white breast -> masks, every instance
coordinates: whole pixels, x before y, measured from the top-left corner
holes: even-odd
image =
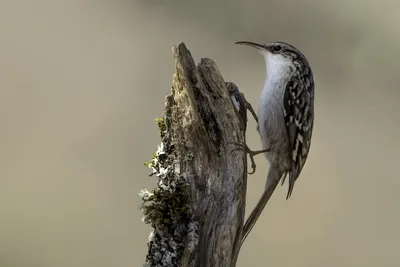
[[[283,98],[285,86],[288,79],[291,74],[290,69],[291,61],[280,55],[273,54],[268,52],[262,52],[266,62],[266,77],[263,90],[261,94],[258,112],[259,124],[259,131],[263,148],[270,148],[272,154],[274,149],[275,151],[283,145],[278,143],[281,139],[285,139],[281,137],[287,135],[283,112]]]

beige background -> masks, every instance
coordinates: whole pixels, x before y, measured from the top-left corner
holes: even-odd
[[[146,242],[151,228],[141,223],[140,200],[137,194],[140,188],[152,188],[156,183],[142,163],[149,159],[159,141],[157,129],[153,121],[163,110],[164,98],[169,92],[173,72],[172,45],[185,41],[197,61],[205,56],[215,59],[226,80],[234,81],[256,108],[264,77],[264,64],[260,55],[248,48],[234,45],[233,41],[250,40],[264,43],[276,40],[282,40],[292,43],[304,52],[312,64],[316,81],[316,117],[312,148],[305,168],[296,186],[292,199],[285,201],[287,186],[279,188],[242,250],[238,266],[368,266],[399,266],[400,226],[398,159],[400,126],[398,116],[400,58],[399,54],[400,40],[398,12],[400,4],[390,0],[290,1],[226,1],[227,7],[220,1],[142,1],[106,0],[100,1],[67,0],[63,1],[0,1],[0,266],[64,267],[142,266],[146,252]],[[259,156],[257,173],[249,178],[248,206],[253,206],[261,193],[268,167],[263,158]],[[250,122],[249,145],[253,148],[260,146],[254,122]]]

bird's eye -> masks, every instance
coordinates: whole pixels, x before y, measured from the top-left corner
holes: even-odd
[[[282,48],[280,45],[275,45],[273,48],[273,49],[275,52],[279,52]]]

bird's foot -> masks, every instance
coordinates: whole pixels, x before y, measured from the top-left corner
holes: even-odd
[[[240,92],[236,85],[230,82],[226,82],[226,85],[228,89],[230,96],[235,98],[235,101],[237,101],[239,105],[239,107],[236,107],[237,111],[241,112],[241,108],[244,108],[245,110],[249,110],[252,115],[257,123],[258,123],[258,118],[252,106],[246,99],[243,93]],[[247,116],[245,112],[244,119],[246,122],[247,120]]]
[[[254,151],[249,148],[246,143],[242,142],[230,142],[227,144],[233,144],[237,146],[239,146],[238,147],[232,150],[231,153],[235,151],[241,150],[245,151],[246,154],[248,154],[251,161],[252,172],[247,173],[249,174],[254,174],[256,170],[256,165],[253,157],[259,154],[264,153],[269,151],[269,149],[265,149],[259,150]]]
[[[243,94],[243,100],[245,104],[246,109],[249,110],[253,117],[257,123],[258,125],[258,118],[255,111],[254,110],[252,106],[246,99]]]

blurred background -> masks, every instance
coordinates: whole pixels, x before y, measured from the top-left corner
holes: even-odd
[[[0,1],[0,267],[65,267],[142,266],[146,252],[146,245],[151,228],[141,222],[139,189],[155,187],[155,178],[148,178],[150,170],[143,166],[160,142],[154,119],[163,112],[165,96],[169,93],[174,70],[171,47],[184,41],[197,62],[204,56],[215,60],[226,80],[235,82],[256,108],[266,72],[263,60],[255,50],[232,44],[240,39],[264,43],[280,40],[293,44],[306,55],[313,67],[316,85],[316,117],[310,155],[291,199],[285,202],[287,185],[278,189],[241,251],[238,266],[400,266],[398,251],[400,244],[400,197],[397,193],[400,183],[396,168],[398,161],[400,125],[398,119],[400,90],[397,82],[400,71],[400,39],[398,12],[400,4],[390,0],[314,1],[310,0],[272,1],[261,0],[201,1],[70,0]],[[248,211],[255,204],[262,192],[268,168],[263,157],[257,157],[257,174],[249,176]],[[256,149],[260,143],[252,120],[248,132],[249,146]]]

